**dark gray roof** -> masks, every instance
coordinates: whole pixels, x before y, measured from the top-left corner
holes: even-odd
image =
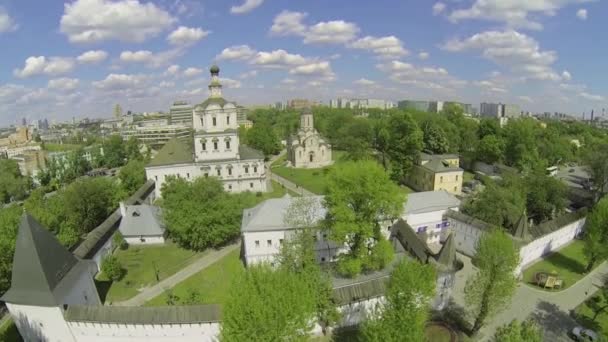
[[[135,236],[156,236],[163,235],[165,231],[165,227],[162,221],[161,213],[161,209],[158,207],[145,204],[139,205],[125,205],[126,216],[121,219],[119,227],[121,234],[126,237]]]
[[[117,209],[100,225],[87,234],[86,238],[83,240],[73,252],[75,256],[85,259],[93,257],[97,252],[111,237],[118,228],[121,218],[120,210]],[[154,191],[155,187],[155,182],[152,180],[148,180],[145,184],[140,187],[134,194],[125,201],[124,200],[125,205],[130,205],[139,203],[145,199],[148,195]]]
[[[239,151],[240,159],[243,160],[263,159],[265,158],[264,154],[260,151],[252,148],[248,146],[240,144],[239,147]]]
[[[419,167],[425,168],[436,173],[444,172],[461,171],[465,171],[461,168],[456,166],[451,165],[443,159],[432,159]]]
[[[385,275],[385,277],[378,278],[358,283],[348,285],[336,288],[333,289],[333,299],[337,305],[344,305],[369,299],[383,296],[387,288],[389,277]]]
[[[584,209],[579,210],[579,211],[571,213],[566,213],[555,218],[555,219],[536,225],[529,227],[530,233],[534,239],[538,238],[551,233],[557,230],[586,216],[588,212]]]
[[[53,291],[64,278],[80,261],[59,243],[55,236],[28,214],[24,214],[21,218],[13,261],[11,288],[3,295],[2,300],[10,303],[27,304],[45,306],[53,306],[58,304]]]
[[[455,159],[459,158],[459,155],[455,154],[433,154],[422,152],[420,154],[420,159],[423,160],[442,159]]]
[[[405,210],[405,214],[412,214],[423,213],[440,210],[444,210],[461,206],[460,205],[460,200],[446,191],[443,190],[439,191],[433,191],[417,192],[408,194],[406,203],[404,204]]]
[[[192,163],[194,160],[192,139],[182,139],[174,138],[165,143],[165,144],[158,153],[150,162],[147,166],[159,166],[177,164]]]
[[[467,215],[461,212],[452,210],[448,210],[446,213],[446,217],[455,219],[461,222],[466,223],[472,226],[482,230],[489,230],[492,226],[492,225],[483,221]]]
[[[69,306],[64,315],[67,321],[75,322],[108,323],[131,324],[177,324],[210,323],[219,322],[221,319],[221,309],[219,305],[213,304],[209,305],[175,306],[147,307],[98,306]]]
[[[515,227],[513,234],[514,237],[524,240],[528,240],[531,236],[530,236],[528,220],[526,213],[522,213]]]
[[[439,252],[435,257],[436,263],[437,261],[438,266],[444,269],[453,269],[455,264],[456,258],[456,253],[455,244],[453,236],[454,233],[450,233],[448,237],[444,242],[443,246]]]
[[[421,238],[403,219],[399,219],[392,227],[392,233],[397,239],[401,244],[403,248],[423,263],[427,263],[429,259],[433,254],[425,242]]]

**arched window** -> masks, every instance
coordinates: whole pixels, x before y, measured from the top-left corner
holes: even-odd
[[[213,116],[212,121],[213,126],[216,126],[217,122],[216,117],[214,117]]]
[[[228,124],[229,126],[230,122],[230,116],[229,113],[226,117],[226,124]]]
[[[214,138],[213,141],[214,150],[217,151],[218,149],[218,139],[216,138]]]
[[[230,141],[231,141],[230,137],[226,137],[225,140],[225,145],[227,150],[230,150]]]
[[[206,151],[206,139],[201,139],[201,146],[203,151]]]
[[[232,165],[228,165],[227,168],[229,177],[231,174],[232,176],[232,167],[233,169]]]

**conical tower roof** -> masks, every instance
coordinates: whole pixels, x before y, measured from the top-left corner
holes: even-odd
[[[18,233],[13,261],[11,288],[5,293],[1,300],[9,303],[44,306],[54,306],[58,304],[53,291],[69,271],[78,263],[78,259],[63,246],[59,242],[54,235],[28,214],[24,213],[21,219]]]
[[[455,245],[453,237],[453,233],[450,233],[439,253],[437,254],[436,259],[438,264],[446,268],[446,269],[450,269],[454,267],[456,256],[456,252]]]

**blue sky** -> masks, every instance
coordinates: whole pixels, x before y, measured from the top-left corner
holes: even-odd
[[[72,1],[0,0],[0,43],[2,47],[0,69],[0,124],[14,123],[21,117],[32,119],[47,117],[59,121],[77,117],[110,116],[115,103],[136,111],[166,110],[176,98],[199,102],[207,98],[208,67],[215,61],[221,66],[225,97],[245,105],[268,103],[299,97],[326,100],[336,97],[368,97],[394,100],[407,99],[459,100],[477,105],[483,100],[518,104],[526,111],[560,111],[580,115],[593,109],[599,114],[607,105],[608,87],[606,83],[608,46],[605,42],[607,2],[602,0],[444,0],[437,2],[422,0],[377,0],[373,1],[321,0],[294,1],[280,0],[78,0]]]

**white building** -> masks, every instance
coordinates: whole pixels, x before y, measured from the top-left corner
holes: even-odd
[[[300,168],[319,168],[332,164],[332,150],[331,145],[324,140],[324,139],[314,127],[314,118],[310,109],[305,109],[301,112],[300,121],[300,128],[296,135],[290,137],[287,144],[287,158],[293,167]]]
[[[226,190],[232,192],[250,191],[255,192],[265,192],[267,188],[264,160],[264,156],[261,152],[240,144],[238,135],[237,108],[234,103],[226,101],[222,96],[218,67],[214,65],[211,69],[210,97],[194,107],[193,118],[194,138],[188,141],[173,139],[166,144],[146,168],[147,178],[155,181],[157,196],[160,196],[162,185],[168,176],[175,176],[191,180],[204,176],[211,176],[219,178],[223,183]]]
[[[329,108],[341,108],[364,109],[368,109],[372,108],[379,109],[390,109],[396,107],[396,103],[394,102],[381,99],[356,99],[340,98],[329,100]]]
[[[120,223],[119,230],[126,242],[130,245],[157,244],[163,244],[165,241],[165,235],[166,229],[162,219],[161,208],[147,204],[131,205],[126,205],[121,201],[120,208],[122,218]]]
[[[176,124],[183,125],[188,127],[192,127],[193,108],[188,102],[184,101],[177,101],[170,107],[170,118],[171,124],[175,125]]]
[[[405,204],[405,209],[402,217],[416,233],[425,237],[428,245],[443,243],[450,233],[448,219],[445,214],[449,210],[458,211],[460,204],[460,200],[445,190],[433,191],[420,192],[408,194],[407,202]]]

